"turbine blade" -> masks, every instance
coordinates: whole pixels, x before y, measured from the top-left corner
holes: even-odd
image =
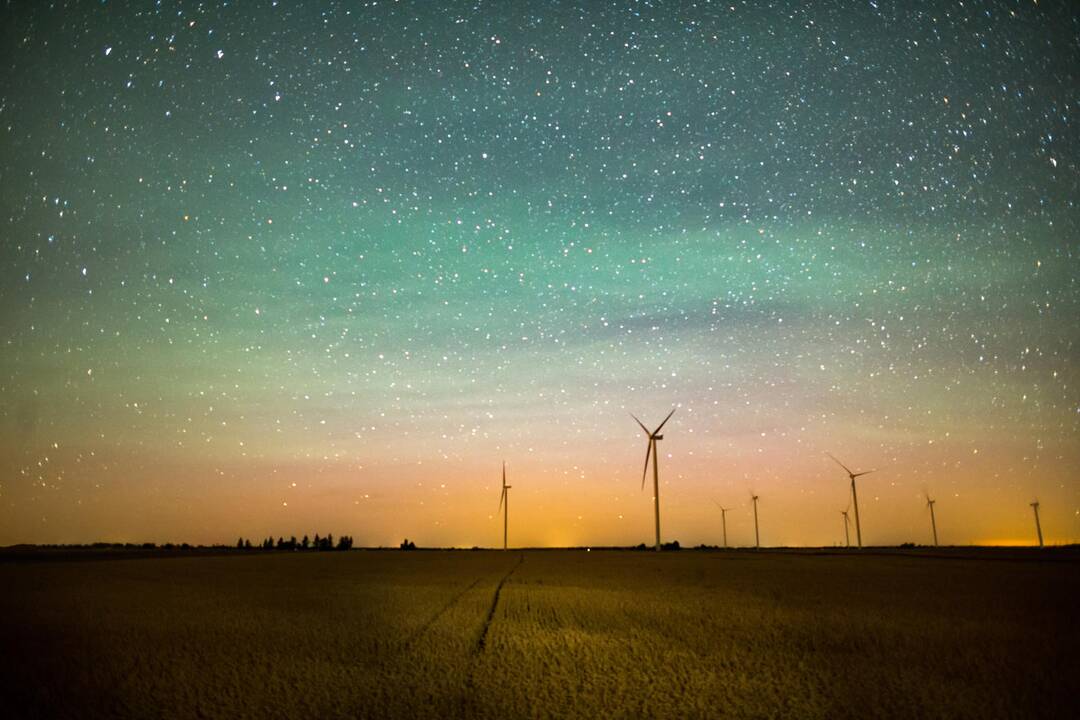
[[[644,465],[642,478],[642,482],[641,489],[643,490],[645,486],[645,481],[647,473],[648,466],[653,444],[651,439],[647,446],[647,452]]]
[[[506,466],[505,461],[503,461],[502,468],[502,484],[505,489],[506,486]]]
[[[864,471],[856,473],[851,473],[852,478],[857,477],[858,477],[875,472],[877,471],[875,470],[870,470],[868,471]]]
[[[635,416],[631,412],[631,417],[636,421],[646,435],[649,436],[651,435],[645,425]]]
[[[848,468],[834,456],[830,453],[826,452],[826,455],[832,459],[844,469],[850,475],[852,471]]]
[[[665,418],[652,434],[654,435],[658,434],[666,423],[671,417],[677,408],[673,408],[673,409]]]
[[[506,487],[504,486],[500,495],[498,510],[501,510],[503,505],[504,500],[506,495]]]

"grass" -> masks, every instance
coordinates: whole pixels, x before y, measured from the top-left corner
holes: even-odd
[[[1075,625],[1080,559],[1074,553],[916,557],[903,554],[690,552],[664,554],[619,552],[358,552],[347,553],[260,554],[94,561],[0,562],[0,674],[9,688],[0,698],[2,717],[424,717],[1068,717],[1080,689],[1080,634]]]

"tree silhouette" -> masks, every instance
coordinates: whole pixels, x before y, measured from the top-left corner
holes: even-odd
[[[264,550],[295,551],[312,549],[318,551],[351,550],[355,544],[352,535],[341,535],[335,544],[332,533],[325,536],[315,535],[313,541],[306,533],[299,542],[294,534],[287,540],[281,535],[275,540],[272,535],[260,541],[258,547]],[[246,539],[241,536],[237,541],[235,548],[243,550],[250,550],[253,546],[250,539]],[[172,550],[174,545],[171,543],[161,546]],[[189,544],[180,545],[181,549],[190,549]],[[407,549],[415,549],[415,545],[406,541],[411,546]],[[150,543],[145,547],[153,547]]]

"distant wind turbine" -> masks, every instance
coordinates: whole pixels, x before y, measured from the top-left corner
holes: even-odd
[[[1029,505],[1034,509],[1035,520],[1038,539],[1038,546],[1043,548],[1043,538],[1040,521],[1039,512],[1040,503],[1037,497],[1034,502]]]
[[[718,502],[714,501],[714,502],[720,510],[722,515],[723,544],[724,549],[728,548],[726,529],[726,512],[728,509],[721,506]]]
[[[753,508],[755,528],[755,548],[760,548],[760,540],[758,520],[757,502],[760,497],[751,490],[751,499],[753,504]]]
[[[507,550],[508,530],[508,490],[512,487],[506,484],[506,469],[504,460],[502,468],[502,487],[500,496],[499,509],[503,510],[504,518],[504,551]]]
[[[856,531],[857,535],[857,543],[859,548],[862,548],[860,519],[858,505],[855,479],[860,476],[874,472],[876,470],[853,472],[842,463],[833,455],[825,453],[846,471],[851,481],[852,500],[854,505]]]
[[[850,540],[849,527],[850,529],[849,511],[851,504],[849,499],[848,508],[841,512],[843,520],[845,539],[845,547],[850,547]]]
[[[657,552],[661,549],[659,492],[658,469],[658,451],[655,443],[664,438],[660,433],[662,428],[674,413],[674,408],[655,430],[650,432],[642,422],[635,416],[631,415],[645,433],[648,439],[648,445],[642,479],[642,490],[644,487],[651,454],[653,462],[654,497],[655,531],[655,548]]]
[[[936,521],[934,507],[936,500],[933,499],[926,493],[927,504],[930,514],[933,536],[933,543],[936,548],[938,545],[938,538],[936,526]]]

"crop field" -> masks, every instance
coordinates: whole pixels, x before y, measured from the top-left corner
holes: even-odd
[[[1080,632],[1077,621],[1080,557],[1067,551],[1011,555],[988,552],[936,556],[868,553],[493,551],[262,553],[191,557],[0,562],[0,672],[7,690],[0,696],[0,717],[334,718],[701,717],[1069,717],[1080,695]]]

